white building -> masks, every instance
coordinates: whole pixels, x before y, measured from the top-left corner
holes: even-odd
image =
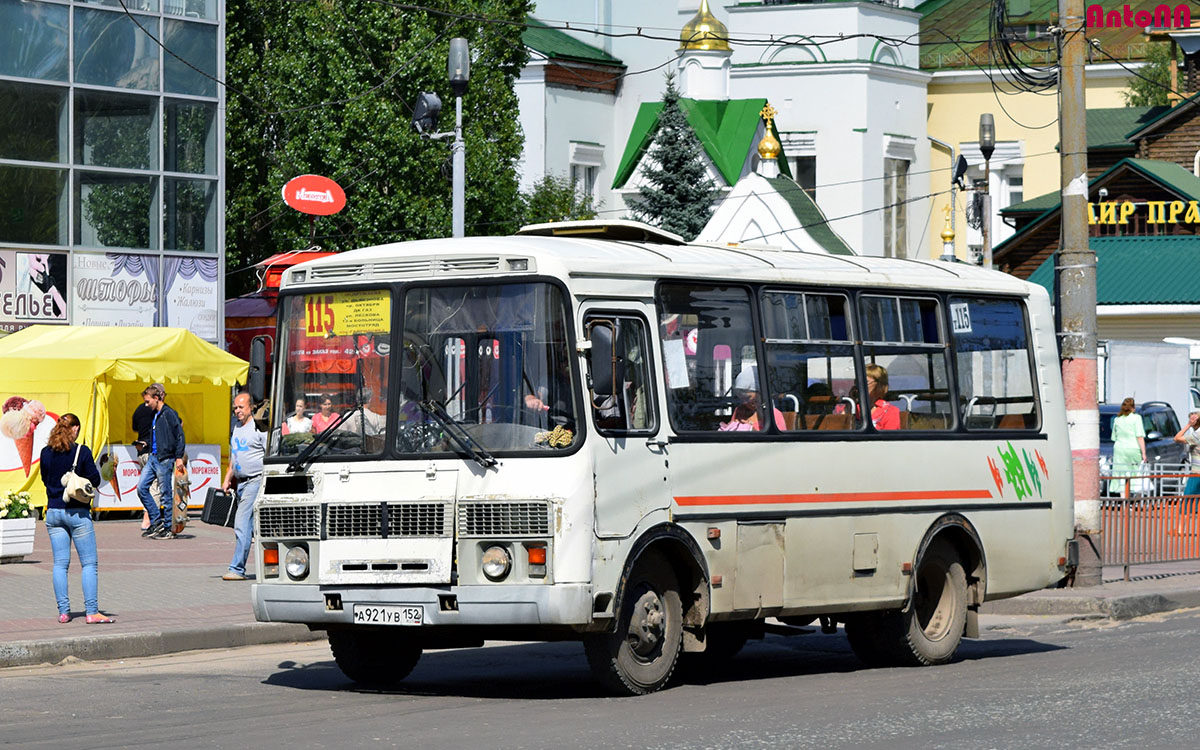
[[[880,2],[736,2],[732,0],[663,0],[659,2],[538,0],[533,15],[547,26],[572,29],[531,29],[524,37],[533,57],[517,83],[526,144],[521,177],[525,190],[546,173],[572,176],[583,189],[592,189],[606,218],[622,217],[637,183],[638,139],[646,134],[643,105],[660,101],[665,70],[678,70],[681,94],[700,104],[713,128],[700,136],[711,159],[710,172],[724,196],[740,177],[754,172],[762,130],[747,123],[767,100],[779,111],[776,125],[783,148],[782,169],[809,191],[837,234],[863,255],[914,255],[929,243],[928,202],[903,202],[928,194],[929,145],[926,136],[926,86],[929,76],[919,70],[917,45],[891,45],[880,39],[916,39],[920,19],[911,0]],[[703,37],[728,42],[726,51],[718,44],[697,44]],[[719,29],[708,37],[695,34],[696,27]],[[627,36],[597,35],[594,30]]]

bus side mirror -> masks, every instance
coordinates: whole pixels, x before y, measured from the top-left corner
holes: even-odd
[[[248,380],[248,390],[253,404],[259,404],[265,399],[266,355],[266,345],[265,338],[260,336],[253,339],[250,348],[250,362]]]
[[[589,329],[589,339],[591,346],[589,355],[591,387],[595,401],[600,402],[606,399],[611,399],[615,394],[615,384],[617,379],[615,349],[615,334],[614,325],[611,321],[601,320],[590,323]]]

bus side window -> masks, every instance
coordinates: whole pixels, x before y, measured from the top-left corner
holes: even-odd
[[[1033,385],[1031,362],[1023,308],[1020,301],[964,297],[951,297],[949,301],[958,380],[959,402],[964,422],[969,430],[1008,429],[1033,430],[1039,428],[1039,407]]]
[[[649,367],[647,326],[641,318],[626,316],[589,317],[584,325],[590,332],[594,323],[610,329],[615,376],[609,392],[599,393],[592,391],[590,395],[591,407],[598,430],[603,434],[653,433],[656,429],[656,425]],[[598,354],[593,348],[593,357]]]
[[[886,391],[881,398],[867,398],[865,408],[870,411],[877,429],[924,430],[949,430],[954,428],[943,329],[937,299],[894,296],[862,295],[859,302],[865,364],[879,366],[883,371],[868,369],[866,375],[876,381],[886,376]]]

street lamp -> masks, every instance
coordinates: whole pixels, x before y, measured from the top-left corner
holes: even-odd
[[[990,159],[995,149],[995,132],[994,119],[992,113],[984,113],[980,115],[979,126],[979,148],[985,160],[985,171],[982,191],[981,220],[983,252],[982,263],[983,267],[991,269],[992,265],[990,191]]]
[[[448,72],[451,90],[455,98],[455,120],[454,139],[452,143],[452,236],[458,238],[465,236],[464,216],[465,164],[465,144],[462,138],[462,97],[465,93],[469,82],[469,48],[466,38],[453,38],[450,43],[448,65]]]

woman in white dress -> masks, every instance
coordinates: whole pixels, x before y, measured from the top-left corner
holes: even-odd
[[[295,413],[287,419],[283,427],[282,434],[291,434],[312,433],[312,419],[305,415],[306,407],[306,400],[303,398],[298,398],[295,403]]]

